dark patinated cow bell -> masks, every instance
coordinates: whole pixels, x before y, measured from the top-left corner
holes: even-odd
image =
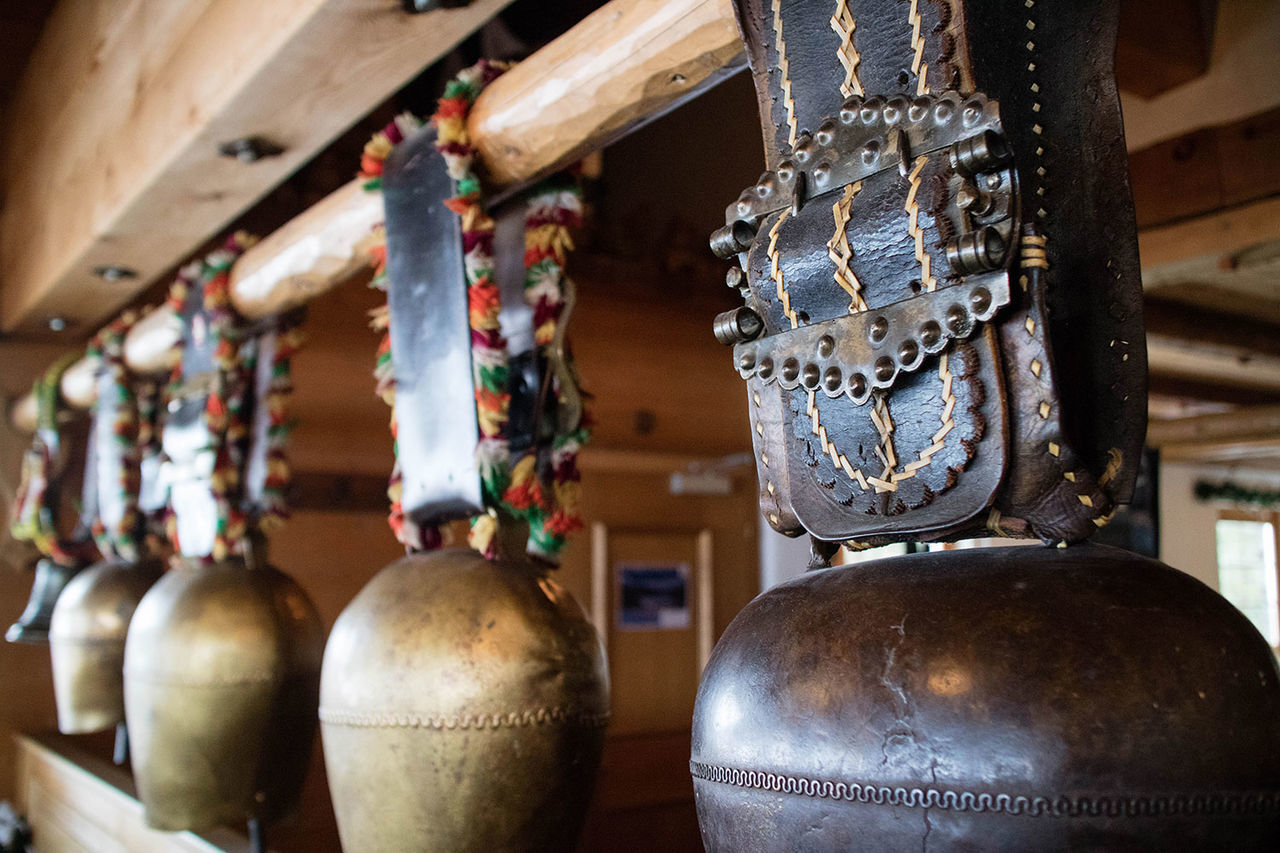
[[[468,548],[414,554],[389,565],[360,592],[335,623],[325,652],[320,713],[325,760],[343,848],[348,853],[397,850],[449,853],[572,850],[584,817],[602,747],[609,706],[607,670],[600,641],[575,600],[538,566],[524,559],[490,561]]]
[[[250,568],[239,558],[207,565],[181,560],[151,589],[136,609],[125,647],[125,700],[135,778],[148,825],[165,830],[202,830],[220,823],[244,823],[249,817],[270,821],[290,812],[297,803],[314,739],[319,674],[324,638],[323,626],[310,600],[294,581],[270,566]]]
[[[66,585],[54,606],[49,639],[59,730],[67,735],[107,730],[124,721],[123,678],[124,649],[129,623],[140,599],[163,572],[163,562],[153,558],[136,563],[114,560],[100,562],[80,573]]]
[[[691,767],[703,840],[710,851],[1093,850],[1280,850],[1280,675],[1268,644],[1232,605],[1199,582],[1158,562],[1096,545],[1068,549],[1005,548],[922,554],[815,572],[762,594],[735,619],[716,648],[702,681],[695,710]]]

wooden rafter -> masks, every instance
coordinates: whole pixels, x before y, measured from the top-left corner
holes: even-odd
[[[29,64],[8,117],[3,178],[4,211],[0,226],[0,330],[37,332],[54,314],[84,329],[99,323],[316,153],[326,143],[504,7],[510,0],[478,0],[463,8],[408,15],[389,0],[135,0],[61,3],[50,19]],[[248,163],[218,154],[223,143],[259,135],[284,149],[280,154]],[[94,268],[113,265],[133,270],[137,277],[111,283],[94,275]]]

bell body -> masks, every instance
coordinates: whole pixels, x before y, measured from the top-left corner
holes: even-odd
[[[77,575],[65,586],[53,609],[49,639],[59,730],[66,734],[90,733],[109,729],[124,721],[123,673],[125,641],[130,621],[142,597],[163,572],[163,563],[156,558],[135,563],[113,560],[99,562]]]
[[[571,851],[584,817],[601,751],[609,702],[606,664],[599,638],[572,597],[532,564],[522,561],[489,562],[467,548],[407,556],[384,569],[359,593],[335,623],[325,653],[321,692],[321,727],[327,771],[343,848],[348,853],[367,851]]]
[[[296,583],[273,567],[249,568],[239,559],[207,565],[179,561],[144,597],[134,614],[125,649],[125,702],[135,780],[149,826],[166,830],[202,830],[220,823],[242,823],[251,816],[270,821],[292,810],[297,802],[314,738],[320,661],[323,650],[323,627],[311,602]]]
[[[1015,547],[921,554],[811,573],[759,596],[735,619],[717,646],[701,681],[695,712],[691,766],[702,838],[709,851],[1092,850],[1280,850],[1280,689],[1275,659],[1266,643],[1238,611],[1198,581],[1152,560],[1097,545],[1060,549]]]
[[[12,643],[40,643],[47,642],[53,612],[57,599],[70,580],[83,570],[84,565],[72,566],[60,564],[47,557],[37,561],[33,584],[26,607],[16,622],[7,629],[5,639]]]

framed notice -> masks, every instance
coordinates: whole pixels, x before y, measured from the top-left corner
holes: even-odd
[[[615,574],[618,592],[618,611],[616,625],[619,629],[638,631],[684,630],[691,627],[691,615],[688,584],[689,580],[689,565],[685,563],[652,563],[622,562],[615,565]]]

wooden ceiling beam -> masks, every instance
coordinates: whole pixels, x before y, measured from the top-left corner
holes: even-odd
[[[1199,349],[1232,355],[1245,359],[1258,355],[1280,357],[1280,327],[1248,317],[1183,304],[1149,295],[1144,300],[1143,317],[1148,337],[1174,339],[1182,342],[1190,349]]]
[[[1170,445],[1217,445],[1264,440],[1274,442],[1280,435],[1280,404],[1240,409],[1226,413],[1205,415],[1181,419],[1151,422],[1148,431],[1148,444],[1155,447]]]
[[[309,159],[328,142],[507,5],[510,0],[477,0],[466,7],[410,15],[388,0],[102,0],[96,3],[62,2],[51,17],[22,79],[7,119],[0,227],[0,330],[47,333],[48,319],[56,315],[81,332],[98,324]],[[219,154],[220,145],[258,136],[283,149],[250,163]],[[95,268],[111,266],[132,270],[136,276],[111,282],[95,275]]]

